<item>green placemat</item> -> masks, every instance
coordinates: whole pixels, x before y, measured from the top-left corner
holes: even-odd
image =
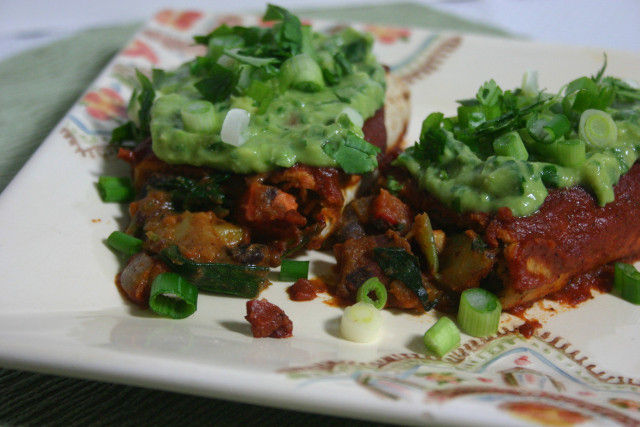
[[[347,419],[282,410],[128,386],[39,374],[0,368],[0,425],[84,425],[153,426],[172,425],[258,425],[299,426],[376,425]],[[0,62],[0,188],[1,192],[69,109],[109,61],[127,42],[143,23],[131,23],[123,26],[90,30],[52,44],[25,52]],[[292,10],[301,16],[314,19],[335,19],[427,28],[437,30],[452,30],[494,35],[507,35],[500,30],[462,20],[418,4],[406,3],[391,3],[379,5],[351,7],[336,9]]]

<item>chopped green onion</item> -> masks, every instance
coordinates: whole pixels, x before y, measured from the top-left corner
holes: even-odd
[[[284,87],[292,87],[295,89],[307,92],[316,92],[320,90],[324,87],[324,79],[322,70],[316,61],[306,54],[300,54],[286,60],[281,67],[281,82]]]
[[[337,122],[341,122],[340,121],[341,116],[346,116],[353,125],[358,128],[362,128],[363,124],[364,124],[364,120],[362,116],[358,111],[351,107],[345,107],[338,116]]]
[[[471,288],[462,292],[458,312],[458,323],[463,332],[475,337],[482,337],[492,335],[496,333],[498,328],[501,312],[501,305],[497,297],[488,291],[481,288]]]
[[[634,304],[640,304],[640,274],[633,265],[619,262],[615,263],[614,276],[614,288],[623,299]]]
[[[532,150],[536,152],[539,155],[548,160],[553,162],[557,157],[557,141],[553,141],[549,143],[543,142],[535,142],[535,140],[531,146]]]
[[[540,143],[551,143],[559,139],[570,130],[570,123],[568,118],[563,114],[555,114],[549,117],[540,117],[536,114],[527,120],[527,129],[534,140]]]
[[[135,197],[135,192],[130,178],[126,177],[100,176],[98,182],[97,186],[101,197],[104,202],[115,202],[119,203],[131,201]]]
[[[381,311],[374,306],[370,304],[362,302],[358,302],[353,305],[346,308],[343,313],[341,320],[340,329],[342,337],[348,340],[361,343],[366,343],[375,340],[380,334],[383,321]]]
[[[496,155],[512,157],[518,160],[522,160],[524,161],[528,159],[528,152],[518,132],[516,131],[512,131],[500,137],[493,142],[493,148]]]
[[[438,251],[432,226],[428,215],[426,212],[416,216],[414,220],[414,236],[426,259],[431,273],[435,277],[437,277],[439,272],[439,264]]]
[[[376,277],[371,277],[363,283],[358,289],[355,301],[368,303],[374,305],[378,309],[384,308],[387,300],[387,291],[383,283]],[[375,292],[375,300],[372,300],[369,295],[371,292]]]
[[[151,286],[149,302],[149,306],[155,313],[177,319],[186,318],[195,312],[197,307],[198,288],[184,279],[179,275],[175,273],[162,273],[155,278]]]
[[[423,339],[426,348],[440,357],[459,346],[461,339],[459,330],[453,321],[448,317],[441,317],[434,325],[425,332]]]
[[[270,85],[259,80],[254,80],[250,85],[247,90],[247,95],[253,99],[258,103],[258,114],[263,114],[266,112],[267,108],[275,97],[275,93],[273,89]]]
[[[582,164],[585,160],[585,144],[583,140],[577,139],[572,139],[568,140],[558,140],[555,149],[556,162],[561,165],[570,167]]]
[[[581,113],[594,105],[598,97],[598,87],[592,78],[584,76],[571,81],[567,86],[565,91],[566,97],[563,99],[562,104],[565,111],[571,114]]]
[[[539,93],[538,78],[538,72],[535,70],[527,70],[523,75],[521,87],[522,92],[526,96],[532,97],[536,97]]]
[[[185,278],[202,290],[209,292],[233,295],[248,298],[255,298],[268,283],[269,268],[251,265],[241,265],[218,263],[203,263],[197,262],[183,256],[176,245],[172,245],[160,251],[160,259],[166,263],[171,269]]]
[[[250,120],[250,113],[244,109],[238,108],[232,108],[227,113],[223,122],[221,132],[221,138],[223,142],[231,145],[238,146],[242,145],[245,141],[246,138],[245,131],[249,126]]]
[[[106,243],[112,248],[128,256],[130,256],[140,252],[142,249],[143,241],[137,238],[120,231],[114,231],[108,236]]]
[[[211,133],[215,131],[216,127],[216,115],[214,107],[211,102],[202,100],[196,100],[185,104],[181,109],[181,115],[184,127],[188,132],[201,133]]]
[[[609,147],[615,143],[617,139],[617,125],[609,114],[600,110],[590,109],[583,112],[581,116],[578,129],[580,138],[586,141],[591,146],[597,148]]]
[[[280,275],[280,281],[295,281],[301,278],[308,279],[309,261],[303,261],[287,259],[283,259],[281,264]]]

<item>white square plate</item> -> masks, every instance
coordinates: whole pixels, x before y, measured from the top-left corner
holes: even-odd
[[[165,11],[155,16],[109,65],[66,116],[0,197],[0,270],[3,274],[0,304],[0,364],[8,367],[137,385],[272,406],[402,424],[481,425],[521,425],[563,423],[639,425],[640,419],[640,344],[638,337],[640,309],[611,295],[599,295],[579,307],[550,316],[549,310],[539,310],[543,325],[529,341],[511,331],[521,321],[504,313],[501,333],[490,339],[463,338],[463,346],[441,359],[426,354],[420,337],[434,321],[435,314],[416,315],[385,311],[385,334],[376,344],[356,344],[339,339],[338,326],[341,310],[320,298],[310,302],[289,301],[285,283],[275,282],[261,295],[282,308],[294,322],[294,337],[284,340],[251,338],[243,299],[201,294],[197,313],[181,321],[168,320],[138,309],[122,297],[113,283],[122,263],[103,243],[111,231],[124,228],[129,219],[125,206],[102,203],[95,188],[99,175],[126,175],[128,167],[116,159],[107,142],[109,131],[122,120],[136,69],[171,68],[197,54],[190,37],[208,32],[221,23],[254,25],[257,18]],[[554,91],[575,77],[596,74],[604,62],[603,51],[456,34],[434,34],[422,30],[356,25],[375,34],[377,56],[411,86],[412,119],[408,134],[410,142],[418,136],[422,119],[432,111],[454,114],[457,100],[471,97],[483,82],[492,78],[504,89],[519,87],[524,70],[538,70],[541,87]],[[637,80],[640,67],[640,54],[608,52],[608,75]],[[307,253],[314,274],[335,263],[329,253]],[[317,22],[316,28],[331,28],[335,23]]]

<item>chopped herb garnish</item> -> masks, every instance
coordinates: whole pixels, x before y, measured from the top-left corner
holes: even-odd
[[[229,97],[234,88],[236,81],[236,75],[229,69],[218,64],[213,64],[207,71],[207,77],[201,80],[194,85],[198,91],[202,94],[205,99],[214,103],[219,102]]]

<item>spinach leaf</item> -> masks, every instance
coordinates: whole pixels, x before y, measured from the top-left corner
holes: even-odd
[[[150,182],[150,186],[156,189],[169,192],[171,196],[172,203],[177,211],[202,211],[214,209],[223,205],[226,199],[224,194],[221,190],[221,185],[230,175],[225,173],[212,174],[207,177],[197,180],[183,176],[178,176],[165,179],[154,179]]]
[[[386,275],[393,279],[401,281],[408,288],[415,293],[426,311],[429,311],[435,307],[438,301],[437,299],[432,301],[429,300],[428,292],[423,285],[422,276],[417,258],[402,248],[396,247],[378,247],[374,249],[374,255],[376,260]]]

